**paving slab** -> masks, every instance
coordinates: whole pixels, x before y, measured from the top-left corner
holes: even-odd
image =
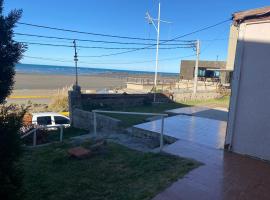
[[[194,113],[204,111],[210,109],[207,107],[193,106],[191,107],[186,107],[173,109],[165,111],[167,113],[178,114],[193,115]]]
[[[185,140],[200,144],[219,149],[222,149],[224,145],[226,130],[227,123],[223,121],[205,118],[192,116],[182,115],[177,115],[171,117],[165,118],[164,123],[164,135],[170,136],[178,139]],[[133,126],[136,128],[157,133],[159,134],[161,129],[161,120],[156,120],[154,121],[145,123]]]
[[[155,200],[191,200],[204,199],[208,200],[212,199],[219,200],[225,200],[229,199],[238,200],[253,200],[255,199],[266,200],[270,199],[270,164],[266,162],[224,151],[187,141],[179,140],[173,144],[169,145],[164,148],[165,152],[175,155],[195,159],[205,164],[192,171],[185,176],[174,183],[169,187],[152,199]]]

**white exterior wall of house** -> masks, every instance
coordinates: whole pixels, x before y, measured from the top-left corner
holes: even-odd
[[[232,151],[242,154],[248,155],[267,160],[270,160],[270,20],[266,21],[244,23],[240,24],[238,35],[238,39],[234,67],[235,71],[234,72],[232,84],[232,91],[226,139],[225,145],[227,144]]]

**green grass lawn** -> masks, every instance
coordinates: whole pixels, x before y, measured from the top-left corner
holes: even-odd
[[[53,142],[61,140],[60,139],[60,131],[58,128],[57,130],[43,131],[42,130],[42,135],[40,134],[41,132],[38,132],[37,136],[38,140],[37,142],[38,144],[45,143]],[[90,132],[88,131],[71,127],[63,129],[63,138],[64,140],[73,137],[82,135],[87,134]],[[32,134],[23,139],[23,143],[31,146],[33,143],[33,136]]]
[[[54,144],[49,146],[28,150],[25,152],[21,162],[25,171],[24,182],[24,188],[27,200],[39,199],[40,200],[76,200],[80,199],[107,200],[143,200],[150,199],[170,185],[171,183],[184,176],[186,173],[200,165],[197,162],[177,157],[159,154],[147,153],[141,153],[113,143],[109,143],[107,153],[97,155],[83,160],[71,159],[67,154],[68,144]]]
[[[72,127],[70,127],[68,128],[63,129],[63,139],[69,139],[69,138],[82,135],[87,134],[90,132],[85,130]],[[55,130],[57,131],[48,131],[48,140],[51,141],[59,141],[60,134],[60,130]]]
[[[225,96],[225,97],[217,99],[199,100],[195,100],[176,103],[163,103],[152,105],[137,106],[124,108],[122,107],[110,109],[108,110],[114,110],[130,112],[139,112],[160,113],[164,113],[164,111],[177,108],[192,106],[197,106],[228,107],[229,105],[229,96]],[[122,122],[123,127],[130,127],[134,125],[146,122],[146,119],[151,116],[148,116],[130,115],[110,114],[105,114],[108,116],[121,120]]]
[[[181,102],[179,102],[188,106],[202,106],[219,107],[224,107],[228,108],[229,106],[230,96],[225,96],[221,98],[212,99],[202,100],[196,100]]]
[[[160,104],[150,105],[137,106],[131,107],[126,107],[124,108],[122,107],[110,109],[113,110],[130,112],[136,112],[155,113],[164,113],[164,111],[171,109],[173,109],[187,106],[189,106],[181,103],[158,103]],[[151,116],[131,115],[111,114],[105,114],[108,116],[121,120],[122,122],[123,127],[129,127],[133,125],[139,124],[145,122],[147,118],[151,117]]]

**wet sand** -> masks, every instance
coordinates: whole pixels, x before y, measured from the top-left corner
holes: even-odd
[[[65,87],[69,87],[75,83],[75,77],[70,75],[58,75],[36,74],[23,74],[17,73],[15,77],[15,84],[14,91],[21,90],[26,90],[29,92],[32,90],[54,90],[61,89]],[[116,78],[118,77],[102,76],[80,75],[78,79],[79,84],[83,90],[98,90],[106,88],[109,89],[113,89],[117,87],[126,87],[126,78],[122,77]],[[30,95],[29,93],[24,95]]]

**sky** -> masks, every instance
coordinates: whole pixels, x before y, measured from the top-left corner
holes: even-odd
[[[156,39],[157,33],[153,25],[149,24],[145,18],[147,10],[153,18],[157,18],[158,12],[158,0],[152,0],[45,0],[41,1],[33,0],[5,0],[4,5],[6,14],[13,9],[23,9],[23,15],[20,22],[74,30],[88,32],[150,39]],[[230,18],[233,12],[267,6],[269,5],[269,0],[225,0],[221,1],[213,0],[196,1],[188,0],[160,0],[161,6],[161,20],[171,21],[171,23],[161,23],[160,28],[160,39],[166,40],[189,33],[203,27],[212,25]],[[78,67],[86,67],[149,71],[154,71],[156,51],[155,49],[148,49],[124,54],[105,57],[79,57]],[[229,29],[231,22],[229,21],[215,27],[180,39],[182,40],[200,40],[201,44],[201,49],[200,60],[226,60],[229,35]],[[22,63],[52,65],[73,66],[74,49],[70,47],[58,47],[33,45],[29,44]],[[159,71],[166,72],[179,72],[180,68],[180,63],[182,59],[195,59],[195,51],[191,48],[183,48],[179,49],[159,49]],[[121,39],[50,30],[22,25],[18,25],[15,30],[15,33],[23,33],[50,36],[64,37],[82,39],[115,41],[127,43],[134,42],[152,43],[152,41],[145,41]],[[16,35],[15,40],[22,42],[43,43],[58,44],[71,46],[73,41],[63,41],[55,39],[38,38]],[[78,48],[78,56],[94,56],[121,52],[127,50],[90,49]],[[129,45],[101,44],[87,42],[81,42],[77,41],[78,46],[127,47],[135,48],[147,46]],[[31,58],[28,56],[41,58],[43,59]]]

